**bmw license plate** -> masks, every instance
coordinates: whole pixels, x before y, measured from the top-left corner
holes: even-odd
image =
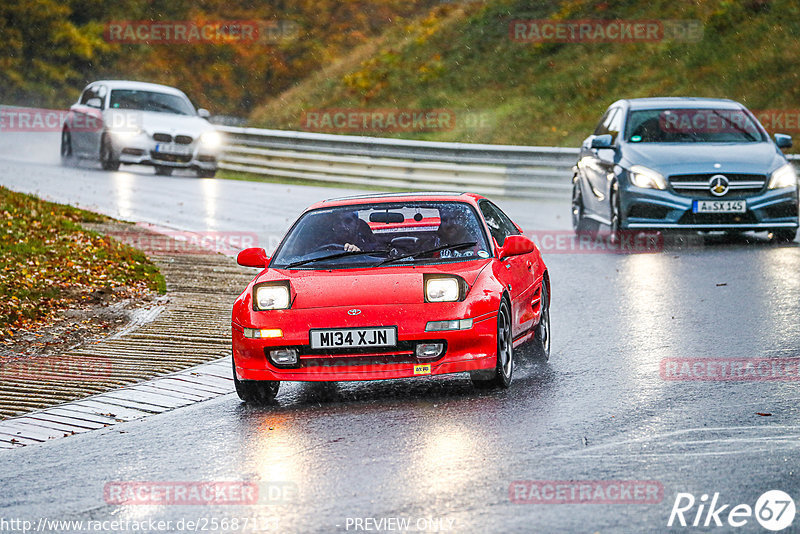
[[[381,347],[388,347],[397,345],[397,327],[367,327],[362,328],[328,329],[310,330],[310,344],[312,349]]]
[[[179,155],[186,156],[192,154],[192,150],[190,146],[172,144],[170,143],[163,143],[161,144],[156,144],[155,152],[175,155]]]
[[[693,213],[746,213],[746,200],[728,200],[724,201],[720,200],[693,200]]]

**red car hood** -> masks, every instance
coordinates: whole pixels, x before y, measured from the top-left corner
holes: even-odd
[[[483,268],[490,263],[491,259],[485,259],[458,263],[412,267],[408,266],[337,270],[296,270],[268,269],[259,276],[256,282],[289,280],[292,287],[293,309],[321,308],[322,307],[419,303],[424,301],[423,274],[433,273],[442,274],[454,274],[462,277],[471,287]]]

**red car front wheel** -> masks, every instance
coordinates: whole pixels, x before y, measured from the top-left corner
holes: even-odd
[[[236,393],[242,401],[255,404],[265,404],[274,400],[279,390],[280,381],[263,381],[239,380],[236,373],[235,362],[233,364],[233,376]]]
[[[502,300],[498,311],[497,320],[497,361],[493,376],[489,379],[485,379],[478,374],[472,376],[473,383],[476,387],[483,388],[491,388],[495,387],[504,388],[508,388],[512,380],[514,367],[513,354],[513,345],[511,317],[508,304],[505,300]]]

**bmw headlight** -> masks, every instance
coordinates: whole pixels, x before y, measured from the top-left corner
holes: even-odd
[[[637,187],[663,190],[666,189],[666,181],[663,175],[649,168],[639,165],[635,165],[630,168],[629,174],[631,183]]]
[[[205,148],[211,149],[215,149],[219,148],[222,144],[223,140],[222,134],[217,131],[207,131],[201,135],[200,139],[201,145]]]
[[[286,283],[270,283],[257,285],[254,290],[254,309],[258,311],[285,309],[289,308],[290,302],[290,292],[288,282]]]
[[[771,175],[769,180],[768,189],[774,189],[788,187],[793,187],[797,185],[797,174],[792,164],[788,163],[774,171]]]
[[[459,300],[461,295],[461,285],[459,279],[455,277],[432,277],[425,280],[425,296],[427,302],[455,302]]]
[[[139,128],[116,128],[111,130],[112,135],[116,138],[123,141],[127,141],[136,137],[145,132]]]

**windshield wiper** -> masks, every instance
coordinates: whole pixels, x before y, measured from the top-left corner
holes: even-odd
[[[721,118],[725,121],[731,126],[738,131],[745,135],[750,141],[757,142],[757,139],[749,132],[744,128],[736,124],[731,120],[727,118],[717,111],[712,109],[711,112]]]
[[[415,258],[423,256],[447,249],[457,250],[474,246],[478,243],[473,241],[471,242],[465,242],[454,244],[449,244],[409,254],[407,254],[392,258],[388,258],[375,265],[379,266],[393,262],[409,258]]]
[[[322,261],[335,259],[348,256],[371,255],[384,255],[389,253],[385,251],[372,251],[363,250],[359,251],[349,251],[313,258],[301,260],[291,263],[281,268],[289,269],[317,261]]]
[[[173,107],[167,104],[161,102],[155,101],[150,101],[149,104],[158,108],[158,109],[165,110],[168,112],[180,115],[187,115],[181,110]]]

